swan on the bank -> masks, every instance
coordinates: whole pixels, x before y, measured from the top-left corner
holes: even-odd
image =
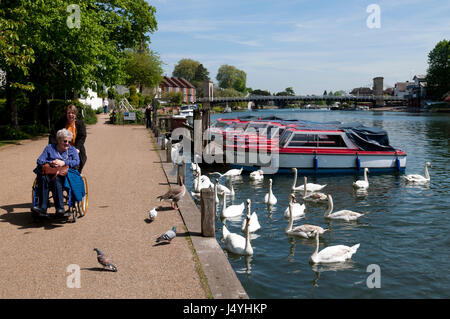
[[[328,185],[323,185],[311,183],[305,183],[304,185],[296,186],[297,180],[297,170],[296,168],[292,168],[292,169],[294,172],[294,181],[291,190],[294,191],[304,191],[304,190],[306,186],[306,190],[310,192],[314,192],[322,190],[322,189]],[[307,176],[303,177],[306,178],[306,177]]]
[[[357,189],[365,189],[369,188],[369,183],[367,175],[369,173],[369,169],[367,167],[365,168],[364,169],[364,180],[359,180],[353,183],[353,187]]]
[[[277,199],[274,195],[272,191],[272,179],[270,179],[269,182],[269,193],[266,194],[264,198],[264,203],[268,205],[272,205],[272,206],[276,204],[277,203]]]
[[[356,212],[349,210],[342,210],[332,213],[334,207],[332,197],[329,193],[328,196],[328,208],[324,216],[325,218],[334,219],[339,219],[347,221],[352,221],[356,220],[361,217],[365,215],[364,214]]]
[[[430,162],[426,162],[424,169],[425,177],[421,175],[417,174],[410,174],[402,177],[404,178],[406,182],[422,184],[426,183],[430,181],[430,176],[428,170],[428,166],[431,167],[432,167]]]
[[[297,202],[294,194],[291,194],[290,202],[288,207],[285,209],[284,213],[284,217],[287,218],[289,218],[291,214],[293,218],[296,218],[301,217],[305,215],[305,208],[306,208],[305,204],[301,204]],[[291,208],[292,212],[290,214],[290,210]]]
[[[251,200],[249,199],[247,199],[247,218],[245,218],[242,224],[241,228],[242,232],[246,233],[245,232],[245,228],[247,227],[247,219],[250,218],[250,227],[249,232],[254,232],[260,229],[261,227],[256,212],[253,212],[251,215]]]
[[[314,263],[327,263],[344,262],[349,259],[351,259],[352,255],[356,253],[360,245],[359,243],[351,247],[343,245],[339,245],[331,246],[325,248],[319,252],[319,232],[315,232],[316,242],[316,248],[314,252],[310,257],[310,261]]]

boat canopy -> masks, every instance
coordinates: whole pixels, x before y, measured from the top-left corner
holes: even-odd
[[[340,125],[340,129],[341,129],[346,133],[350,140],[363,150],[368,151],[396,151],[389,143],[388,133],[382,129],[373,127],[366,127],[359,123],[349,123]]]

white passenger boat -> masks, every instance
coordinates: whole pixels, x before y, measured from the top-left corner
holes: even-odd
[[[406,167],[406,152],[390,146],[387,132],[378,128],[366,127],[359,123],[343,124],[336,122],[321,123],[306,121],[288,121],[269,119],[219,119],[212,129],[216,134],[220,132],[223,136],[223,152],[233,153],[233,158],[227,157],[227,162],[233,166],[251,171],[263,168],[276,168],[277,172],[290,172],[294,167],[306,174],[337,173],[348,173],[363,170],[366,166],[372,172],[404,171]]]

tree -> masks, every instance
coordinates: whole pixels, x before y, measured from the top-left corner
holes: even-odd
[[[252,91],[252,95],[263,96],[269,96],[272,94],[269,92],[270,91],[257,89]]]
[[[184,100],[184,96],[182,92],[167,92],[162,95],[162,99],[167,102],[171,105],[178,105],[182,104],[183,100]]]
[[[442,99],[445,94],[450,91],[450,40],[445,40],[440,41],[428,55],[428,60],[429,66],[427,72],[427,91],[431,98],[436,99]]]
[[[293,88],[291,87],[289,87],[285,89],[286,94],[287,93],[286,95],[291,96],[295,96],[295,93]]]
[[[21,27],[16,30],[21,48],[31,49],[24,56],[33,52],[32,58],[25,61],[28,68],[27,73],[20,73],[6,67],[7,77],[10,83],[28,83],[36,89],[29,94],[29,104],[27,112],[34,112],[36,121],[39,114],[49,116],[47,100],[53,97],[74,97],[80,92],[97,84],[97,87],[111,86],[122,81],[125,75],[123,68],[125,57],[124,50],[143,47],[142,43],[148,42],[151,34],[158,28],[154,15],[157,10],[144,0],[120,0],[96,2],[89,0],[78,0],[74,6],[71,0],[52,0],[51,2],[42,0],[10,0],[6,9],[2,2],[0,6],[1,30],[9,30],[3,27],[4,17]],[[1,48],[0,59],[2,69],[4,64],[3,55],[5,51]],[[9,95],[6,100],[14,100]],[[74,14],[70,8],[75,8]]]
[[[181,77],[185,79],[190,82],[194,82],[196,74],[198,68],[200,64],[200,62],[190,59],[188,59],[184,58],[186,59],[181,59],[174,68],[174,72],[173,70],[172,75],[174,77]]]
[[[195,72],[193,83],[196,87],[199,87],[203,81],[209,80],[209,71],[202,65],[204,64],[199,64]]]
[[[138,52],[127,52],[127,59],[125,63],[125,71],[128,76],[127,81],[127,85],[131,85],[133,84],[138,86],[140,92],[142,94],[144,86],[151,89],[157,87],[161,83],[163,76],[162,62],[160,58],[156,53],[152,51],[148,51],[144,50],[142,53]]]
[[[327,91],[325,90],[323,93],[324,97],[325,96],[327,95]]]
[[[244,71],[240,70],[233,66],[227,65],[222,65],[219,69],[216,78],[218,80],[218,84],[220,88],[225,89],[233,88],[237,91],[244,93],[246,89],[246,74]]]

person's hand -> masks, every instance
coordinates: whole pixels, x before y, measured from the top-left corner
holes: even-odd
[[[80,150],[78,149],[76,149],[79,154],[80,152]]]
[[[65,166],[65,162],[61,160],[57,159],[54,160],[50,163],[55,167],[61,167]]]

